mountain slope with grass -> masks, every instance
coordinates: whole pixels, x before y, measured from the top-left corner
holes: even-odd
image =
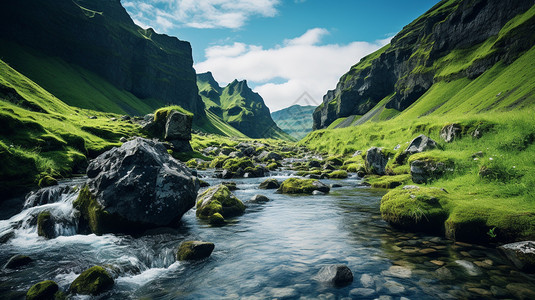
[[[205,105],[207,110],[241,132],[245,135],[251,138],[273,138],[278,139],[293,140],[293,138],[278,127],[271,117],[269,109],[265,104],[261,96],[250,89],[245,80],[241,81],[235,80],[223,88],[217,83],[210,72],[197,74],[197,84],[199,89],[199,93]]]
[[[314,106],[309,106],[293,105],[284,109],[271,113],[271,117],[280,128],[287,133],[298,140],[299,140],[306,136],[312,129],[313,123],[312,114],[316,107]]]
[[[324,103],[314,111],[314,128],[327,128],[311,132],[301,143],[312,149],[340,156],[353,170],[362,170],[371,186],[393,188],[382,199],[381,212],[384,219],[394,226],[413,231],[425,231],[442,234],[452,239],[473,242],[506,242],[535,239],[535,196],[532,187],[535,183],[535,37],[535,8],[533,1],[472,1],[450,0],[441,2],[407,26],[384,48],[364,58],[342,77],[336,90],[327,92]],[[422,133],[437,142],[436,148],[418,153],[407,153],[409,143]],[[367,150],[373,147],[387,161],[384,174],[378,174],[364,162],[368,160]]]
[[[134,23],[119,1],[101,0],[67,0],[49,1],[25,0],[6,2],[0,5],[0,26],[10,29],[0,31],[0,57],[11,66],[70,105],[97,110],[125,114],[140,115],[152,112],[155,108],[172,104],[179,105],[199,116],[204,116],[204,106],[198,95],[190,44],[177,38],[155,33],[152,29],[142,29]]]

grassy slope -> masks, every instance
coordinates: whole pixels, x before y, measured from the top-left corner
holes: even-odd
[[[72,106],[120,114],[143,115],[151,112],[164,105],[160,100],[152,99],[140,99],[128,92],[117,88],[101,77],[79,66],[70,64],[59,58],[46,56],[29,48],[20,46],[14,43],[2,40],[0,44],[3,53],[9,60],[12,67],[24,74],[45,89]]]
[[[517,239],[535,238],[535,194],[532,188],[535,183],[535,147],[533,143],[535,132],[535,47],[526,52],[511,64],[499,62],[480,76],[473,80],[461,76],[462,72],[479,59],[496,51],[493,47],[499,40],[512,33],[524,22],[532,22],[535,15],[535,7],[510,21],[497,36],[469,49],[454,51],[441,59],[434,65],[437,82],[415,103],[399,114],[381,112],[381,103],[371,110],[373,115],[368,121],[355,127],[314,131],[299,143],[316,150],[337,154],[349,155],[358,150],[366,150],[374,145],[392,149],[399,144],[403,150],[407,143],[420,134],[426,134],[439,142],[443,149],[430,152],[424,155],[442,159],[448,158],[455,163],[454,172],[430,184],[430,186],[445,188],[449,193],[442,204],[448,211],[448,224],[470,224],[480,222],[488,228],[498,227],[497,232],[515,232]],[[475,139],[468,135],[451,143],[445,143],[438,135],[443,125],[457,123],[472,130],[479,126],[492,128],[479,139]],[[479,172],[482,167],[489,167],[496,170],[497,177],[492,179],[480,177]],[[472,154],[483,151],[483,157],[475,159]],[[345,120],[339,119],[331,129]],[[408,166],[400,169],[408,173]]]
[[[138,126],[122,121],[111,121],[112,116],[119,119],[119,115],[75,108],[66,104],[0,60],[0,82],[2,89],[0,96],[0,169],[1,193],[14,193],[28,187],[34,186],[40,178],[47,174],[57,177],[68,176],[77,171],[84,171],[86,156],[94,156],[115,145],[119,145],[119,139],[123,136],[139,135]],[[98,119],[88,119],[93,115]]]

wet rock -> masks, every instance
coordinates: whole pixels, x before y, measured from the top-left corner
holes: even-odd
[[[293,298],[297,296],[298,296],[298,292],[295,289],[286,287],[287,288],[272,288],[269,290],[270,294],[273,298],[281,299],[288,298]]]
[[[441,266],[445,265],[445,262],[444,261],[436,260],[431,260],[430,262],[435,265],[437,266]]]
[[[375,294],[375,290],[370,288],[355,288],[350,291],[350,296],[359,298],[362,297],[369,297]]]
[[[535,289],[532,284],[512,283],[506,286],[506,289],[513,295],[517,298],[520,299],[535,299]]]
[[[42,188],[47,187],[58,185],[58,180],[49,175],[46,175],[39,180],[38,185],[38,186]]]
[[[62,194],[70,192],[72,188],[68,186],[61,186],[55,185],[57,186],[52,186],[40,189],[36,191],[31,192],[26,196],[25,201],[24,208],[26,208],[52,203],[58,202]]]
[[[10,269],[15,270],[27,265],[31,263],[33,260],[29,257],[25,255],[19,255],[21,254],[12,256],[4,266],[5,269]]]
[[[38,235],[44,237],[48,239],[52,239],[56,237],[55,228],[55,221],[53,217],[50,212],[51,211],[43,211],[39,213],[37,220],[37,225]]]
[[[383,148],[372,147],[366,152],[365,165],[366,171],[368,174],[385,175],[385,168],[388,161],[388,158],[383,151]]]
[[[331,184],[330,187],[333,188],[339,188],[343,186],[340,184]]]
[[[56,282],[50,280],[46,280],[38,283],[32,286],[28,291],[26,295],[26,300],[38,300],[55,299],[54,295],[58,292],[59,288]]]
[[[225,181],[220,184],[222,184],[226,186],[230,191],[233,191],[238,189],[237,186],[236,182],[230,181]]]
[[[0,244],[6,243],[7,242],[15,236],[15,233],[13,229],[9,229],[0,233]]]
[[[458,124],[448,124],[450,125],[445,125],[440,131],[440,136],[445,142],[449,143],[453,141],[454,139],[459,138],[462,132],[462,127]]]
[[[274,178],[269,178],[264,181],[259,185],[259,189],[278,189],[280,186],[280,184],[278,180]]]
[[[186,241],[181,243],[177,251],[176,255],[176,259],[180,261],[189,260],[200,260],[209,257],[213,251],[216,246],[212,243],[208,242],[196,241]]]
[[[106,269],[100,266],[95,266],[86,270],[79,275],[70,285],[69,290],[71,293],[85,295],[91,295],[95,296],[100,294],[111,289],[114,285],[114,281],[112,277]]]
[[[440,280],[453,280],[454,278],[453,273],[446,267],[441,267],[434,272],[436,277]]]
[[[341,286],[345,286],[349,284],[353,281],[353,275],[351,271],[347,266],[343,265],[329,265],[321,268],[315,278],[317,281],[330,284],[341,287]]]
[[[474,264],[471,262],[464,260],[457,260],[455,261],[459,266],[463,267],[466,272],[471,276],[477,276],[481,274],[481,270]]]
[[[275,152],[263,151],[257,158],[258,161],[280,161],[283,159],[281,155]]]
[[[125,137],[121,137],[119,141],[122,143],[124,143],[128,141],[129,140]]]
[[[494,297],[501,298],[507,297],[509,294],[509,293],[506,289],[498,287],[499,286],[491,286],[490,291]]]
[[[505,254],[506,256],[518,269],[529,272],[535,272],[535,241],[522,241],[524,242],[519,242],[507,244],[500,246],[499,250]]]
[[[363,274],[360,279],[360,281],[363,287],[366,288],[374,288],[375,284],[375,281],[371,275],[367,274]]]
[[[263,195],[260,195],[258,194],[254,196],[250,199],[250,202],[255,203],[260,203],[269,202],[270,200],[269,198]]]
[[[328,193],[330,191],[330,187],[321,182],[315,179],[307,179],[293,178],[289,178],[282,183],[277,191],[285,194],[311,194],[315,191],[319,191],[324,193]]]
[[[326,195],[326,193],[316,190],[315,189],[312,193],[312,195]]]
[[[389,280],[387,280],[381,287],[387,290],[389,294],[394,295],[398,295],[404,293],[405,293],[406,289],[403,285],[395,281]]]
[[[468,291],[482,297],[491,297],[493,296],[491,292],[485,289],[481,288],[471,287],[473,288],[467,288]]]
[[[239,199],[234,196],[226,186],[221,184],[210,188],[197,197],[196,214],[200,219],[208,220],[208,221],[213,224],[221,222],[221,218],[227,218],[242,214],[245,210],[245,206]]]
[[[311,160],[307,162],[307,165],[309,169],[316,168],[321,168],[321,162],[317,160]]]
[[[388,276],[400,278],[410,278],[412,275],[412,271],[409,269],[405,267],[399,266],[392,266],[387,270],[383,271],[380,273],[384,276]]]
[[[191,140],[191,136],[192,116],[173,110],[167,117],[165,128],[165,132],[164,136],[165,140],[171,141],[176,140],[184,140],[188,141]]]
[[[185,165],[172,158],[161,143],[141,138],[136,138],[119,147],[108,151],[99,156],[89,164],[87,171],[88,180],[87,185],[80,193],[79,197],[73,204],[81,213],[93,233],[100,234],[111,232],[137,232],[155,227],[176,225],[184,213],[194,206],[199,186],[198,180]]]
[[[205,187],[209,187],[210,185],[209,183],[203,180],[199,180],[199,184],[201,188]]]
[[[417,153],[420,153],[426,151],[431,150],[437,147],[437,143],[435,141],[428,137],[422,134],[417,137],[411,141],[409,145],[405,150],[404,152],[410,155]]]

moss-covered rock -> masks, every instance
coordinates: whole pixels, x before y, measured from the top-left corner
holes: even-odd
[[[43,211],[41,212],[40,212],[37,219],[37,223],[38,235],[44,237],[48,239],[56,238],[54,226],[55,228],[55,222],[53,217],[49,211]]]
[[[237,186],[236,182],[230,181],[227,181],[220,183],[224,185],[231,191],[233,191],[238,189]]]
[[[409,189],[398,189],[392,190],[382,197],[380,209],[383,219],[390,223],[391,225],[399,228],[417,231],[437,233],[444,233],[444,223],[448,216],[448,212],[445,207],[447,200],[447,194],[444,190],[437,188],[416,188]]]
[[[343,170],[336,170],[326,175],[330,178],[339,179],[343,179],[348,177],[348,175],[347,171]]]
[[[270,171],[273,171],[279,168],[280,166],[280,164],[276,162],[274,162],[269,164],[265,167]]]
[[[245,170],[250,167],[250,168],[254,168],[255,166],[250,158],[246,157],[241,157],[243,158],[232,158],[225,161],[222,167],[222,168],[231,172],[235,172],[239,169]]]
[[[220,217],[215,214],[218,214],[224,218],[226,218],[242,214],[245,210],[245,205],[238,198],[237,199],[225,185],[220,184],[207,190],[197,197],[196,213],[197,217],[213,222],[220,222]]]
[[[229,157],[224,155],[220,155],[220,156],[215,157],[210,163],[209,167],[212,168],[218,168],[218,169],[223,167],[223,165],[228,158],[229,160]]]
[[[42,188],[57,185],[58,183],[57,179],[49,175],[45,175],[40,179],[38,184],[40,188]]]
[[[18,269],[26,265],[30,264],[33,260],[29,257],[25,255],[19,255],[21,254],[12,256],[4,266],[5,269],[14,269],[12,270]]]
[[[55,299],[55,295],[59,289],[57,283],[51,280],[47,280],[38,283],[32,286],[28,291],[26,295],[26,300],[42,300]]]
[[[409,183],[411,179],[411,175],[409,174],[401,174],[403,175],[385,176],[373,176],[367,177],[367,182],[374,188],[379,188],[392,189],[404,184]]]
[[[443,176],[448,172],[453,172],[454,164],[453,160],[449,159],[449,158],[438,155],[439,152],[428,153],[426,152],[413,155],[409,158],[410,170],[411,175],[412,179],[415,183],[428,183]]]
[[[71,284],[69,289],[71,293],[86,295],[98,295],[111,289],[114,285],[114,281],[112,277],[105,268],[99,266],[95,266],[86,270],[79,275]]]
[[[191,159],[186,162],[186,166],[190,168],[196,168],[198,165],[197,159],[193,158]]]
[[[325,161],[328,163],[329,163],[334,166],[342,166],[344,162],[340,157],[336,156],[330,156],[332,157],[328,157]]]
[[[259,189],[278,189],[280,186],[280,184],[277,179],[273,178],[269,178],[264,181],[259,185]]]
[[[108,226],[119,220],[114,220],[113,216],[112,216],[106,211],[104,209],[96,199],[96,197],[92,194],[87,186],[84,186],[81,190],[77,198],[73,203],[74,208],[75,208],[81,212],[81,217],[82,225],[86,225],[89,227],[90,231],[98,235],[111,231]]]
[[[186,241],[181,243],[176,253],[176,259],[180,261],[189,260],[200,260],[209,257],[213,251],[216,246],[212,243],[208,242],[194,241]]]
[[[311,194],[315,191],[319,191],[327,194],[330,190],[328,186],[319,181],[315,179],[307,179],[293,178],[289,178],[283,182],[277,191],[281,193],[288,194]]]

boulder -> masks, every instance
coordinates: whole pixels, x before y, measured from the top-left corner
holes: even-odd
[[[192,116],[174,110],[167,115],[167,120],[165,126],[165,131],[164,138],[169,141],[176,140],[185,140],[189,141],[191,138]]]
[[[168,142],[171,144],[171,149],[176,152],[189,152],[193,151],[189,141],[187,140],[173,140]]]
[[[333,286],[342,287],[348,285],[353,281],[353,274],[351,270],[345,265],[336,265],[332,264],[334,265],[330,265],[322,267],[316,276],[315,279],[320,282],[335,285]]]
[[[321,162],[317,160],[311,160],[307,162],[308,169],[309,168],[320,168],[321,166]]]
[[[366,152],[365,165],[366,172],[369,174],[385,175],[385,170],[387,162],[388,164],[388,159],[387,155],[383,152],[383,148],[373,147]]]
[[[535,241],[523,241],[514,243],[506,244],[499,247],[499,250],[504,253],[507,258],[519,269],[523,271],[530,272],[535,272]]]
[[[56,282],[51,280],[47,280],[38,283],[32,286],[28,291],[26,295],[26,300],[36,300],[55,299],[54,295],[58,292],[59,288]]]
[[[460,125],[453,123],[455,124],[449,124],[444,126],[440,131],[440,136],[445,142],[449,143],[453,141],[454,139],[459,138],[462,132],[462,129]]]
[[[327,174],[328,178],[343,179],[347,178],[348,176],[348,175],[347,171],[343,170],[337,170]]]
[[[249,156],[249,157],[253,155],[255,151],[255,148],[253,147],[244,147],[246,148],[241,148],[240,152],[245,156]]]
[[[274,178],[269,178],[264,181],[259,185],[259,189],[278,189],[280,186],[280,184],[278,180]]]
[[[69,291],[75,294],[90,295],[96,296],[102,293],[111,289],[114,285],[114,281],[112,277],[107,270],[100,266],[95,266],[88,269],[83,272],[72,282],[70,286]]]
[[[21,254],[12,256],[4,266],[5,269],[11,269],[15,270],[20,268],[31,263],[33,260],[29,257],[25,255],[19,255]]]
[[[269,161],[273,160],[275,161],[279,161],[283,159],[282,156],[274,152],[264,151],[256,158],[260,161]]]
[[[319,191],[324,193],[328,193],[330,191],[330,187],[321,182],[315,179],[307,179],[293,178],[289,178],[282,183],[277,191],[281,193],[288,194],[311,194],[315,191]]]
[[[181,243],[177,251],[176,255],[176,259],[180,261],[189,260],[200,260],[209,257],[213,251],[215,247],[213,243],[208,242],[194,241],[186,241]]]
[[[51,239],[56,237],[55,228],[55,221],[53,217],[49,211],[43,211],[39,213],[37,220],[37,225],[38,235],[44,237],[48,239]]]
[[[162,144],[154,141],[141,138],[135,138],[119,147],[105,152],[90,163],[86,173],[88,177],[87,186],[83,188],[74,204],[75,208],[81,211],[82,217],[93,233],[100,234],[110,232],[136,232],[155,227],[176,225],[184,213],[194,206],[199,186],[198,179],[192,175],[187,167],[170,156]]]
[[[263,195],[258,194],[254,196],[250,199],[250,202],[255,203],[260,203],[269,202],[270,200],[269,198]]]
[[[237,186],[236,182],[230,181],[227,181],[220,183],[224,185],[231,191],[233,191],[238,189]]]
[[[33,192],[31,192],[27,195],[25,199],[24,208],[27,208],[46,204],[58,202],[62,194],[70,192],[72,188],[68,186],[60,186],[56,185],[56,186],[45,187]]]
[[[58,180],[49,175],[46,175],[40,179],[38,183],[38,186],[41,188],[53,186],[58,185]]]
[[[413,182],[418,184],[427,183],[442,176],[451,166],[451,162],[439,162],[432,160],[415,160],[410,163],[410,170]]]
[[[219,223],[222,221],[220,217],[225,218],[231,217],[242,214],[245,210],[245,205],[239,199],[235,197],[225,185],[221,184],[210,188],[197,197],[196,214],[200,219],[205,219],[212,223]]]
[[[411,155],[417,153],[419,153],[433,149],[437,147],[437,143],[435,141],[428,137],[422,134],[417,137],[410,142],[409,146],[405,149],[404,153]]]

